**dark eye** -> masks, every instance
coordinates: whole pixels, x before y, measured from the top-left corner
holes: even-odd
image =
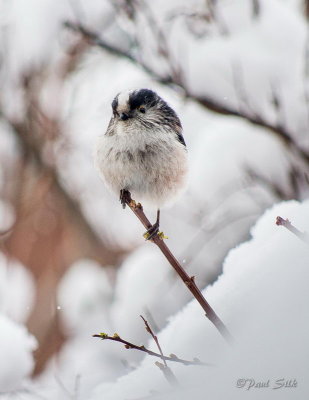
[[[141,106],[140,108],[139,106],[139,110],[141,113],[145,113],[146,111],[145,107]]]

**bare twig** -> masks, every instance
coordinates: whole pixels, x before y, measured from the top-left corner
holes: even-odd
[[[255,125],[265,128],[274,134],[283,141],[288,148],[293,151],[307,164],[309,163],[309,152],[300,147],[293,138],[292,133],[280,124],[272,124],[259,115],[252,115],[250,112],[237,110],[225,104],[222,104],[214,99],[205,95],[199,96],[192,93],[190,91],[186,86],[184,82],[179,80],[179,76],[177,82],[174,81],[173,76],[169,75],[164,77],[157,73],[144,62],[131,53],[115,47],[107,42],[94,32],[79,24],[67,21],[64,25],[71,30],[81,34],[90,44],[95,45],[105,50],[114,55],[122,57],[129,60],[140,67],[150,76],[155,80],[160,83],[172,86],[176,84],[182,89],[185,97],[195,101],[207,109],[220,114],[240,117]]]
[[[277,216],[276,221],[276,225],[281,226],[283,226],[291,232],[308,245],[309,243],[309,235],[306,233],[300,231],[295,227],[292,224],[288,219],[285,219],[279,216]]]
[[[150,333],[150,334],[154,340],[159,350],[163,364],[156,362],[156,364],[160,369],[163,373],[165,377],[171,385],[178,385],[178,382],[173,372],[168,366],[166,360],[164,356],[159,342],[157,337],[153,332],[150,326],[145,318],[141,315],[141,317],[143,320],[145,324],[146,331]]]
[[[195,277],[193,276],[190,277],[182,267],[178,261],[174,256],[160,236],[157,234],[152,238],[152,242],[156,244],[179,276],[188,288],[199,303],[205,312],[206,317],[213,323],[220,333],[228,342],[232,342],[232,337],[230,333],[225,325],[218,316],[206,300],[197,286],[195,282]],[[126,203],[141,222],[146,229],[148,229],[152,226],[150,222],[144,213],[141,204],[137,204],[129,195],[126,198]]]
[[[183,72],[179,63],[174,59],[170,51],[167,38],[163,30],[159,26],[156,20],[151,11],[150,7],[146,1],[141,1],[138,3],[139,7],[140,13],[143,13],[147,21],[147,24],[151,30],[153,35],[156,39],[157,53],[164,58],[166,62],[170,69],[170,75],[172,80],[174,84],[181,84],[183,81]]]
[[[157,337],[153,332],[150,326],[145,318],[141,315],[140,316],[145,324],[146,331],[151,335],[155,342],[158,348],[161,355],[162,360],[165,366],[167,367],[167,364],[164,358],[162,350]]]
[[[81,34],[90,44],[95,45],[107,51],[112,54],[122,57],[136,64],[140,65],[141,68],[147,73],[159,82],[161,83],[172,84],[173,82],[170,76],[164,78],[159,76],[153,71],[144,63],[140,60],[139,60],[129,52],[113,46],[105,41],[101,38],[94,32],[80,24],[74,23],[68,21],[64,23],[65,27],[70,29]]]
[[[107,335],[109,334],[103,333],[99,333],[101,334],[94,334],[93,337],[95,337],[99,338],[103,340],[109,340],[117,342],[124,344],[125,348],[128,349],[134,349],[147,353],[148,355],[163,359],[166,361],[170,361],[180,363],[187,366],[191,365],[206,366],[211,366],[211,364],[204,363],[199,360],[195,358],[195,359],[191,361],[182,359],[177,357],[176,355],[172,354],[169,356],[165,356],[165,355],[154,352],[148,349],[143,345],[139,346],[132,343],[123,339],[116,333],[112,336]]]

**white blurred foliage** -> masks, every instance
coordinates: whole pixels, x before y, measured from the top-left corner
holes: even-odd
[[[27,269],[17,261],[7,259],[4,255],[0,253],[0,312],[6,315],[14,320],[21,323],[25,323],[31,311],[35,295],[35,285],[32,277]]]
[[[35,338],[27,332],[26,328],[22,325],[18,324],[6,316],[0,313],[0,383],[0,394],[6,392],[20,389],[25,378],[29,377],[34,366],[34,362],[32,353],[36,348],[37,344]]]
[[[14,221],[14,211],[11,205],[7,202],[5,202],[0,199],[0,231],[7,231],[12,225]],[[0,172],[1,174],[1,169]]]
[[[187,85],[191,93],[215,99],[221,104],[245,111],[250,115],[261,115],[265,120],[275,124],[278,117],[276,110],[271,104],[273,90],[279,97],[282,117],[288,129],[295,133],[308,128],[306,113],[306,104],[304,100],[305,66],[305,54],[307,31],[306,23],[303,13],[303,6],[300,1],[290,2],[278,0],[259,0],[260,14],[257,19],[252,19],[252,2],[247,0],[238,0],[214,2],[217,11],[218,23],[224,23],[226,33],[206,31],[200,38],[193,32],[197,22],[194,18],[195,13],[205,11],[205,1],[201,0],[191,2],[159,0],[155,2],[147,2],[153,13],[159,26],[166,29],[168,48],[175,63],[181,67]],[[144,32],[140,38],[145,44],[144,48],[147,55],[147,63],[157,65],[160,70],[162,60],[152,51],[148,49],[148,36],[153,36],[152,28],[147,19],[142,20],[136,29]],[[205,18],[204,25],[206,29],[209,25]],[[303,134],[299,137],[303,141]]]
[[[112,287],[105,270],[100,265],[93,261],[87,260],[80,260],[72,265],[63,278],[58,289],[58,308],[61,312],[67,330],[79,331],[86,325],[88,330],[91,319],[95,323],[102,313],[108,314],[109,305],[112,301]]]
[[[39,386],[34,386],[31,390],[40,390],[40,386],[44,387],[42,391],[52,398],[65,399],[68,394],[86,399],[89,393],[98,382],[115,380],[118,376],[127,373],[127,368],[122,362],[117,347],[106,349],[97,338],[92,338],[92,335],[102,330],[113,331],[113,320],[110,308],[113,301],[112,283],[105,269],[94,261],[85,259],[74,263],[64,276],[59,286],[57,300],[57,312],[60,316],[65,332],[71,336],[70,340],[66,342],[60,354],[49,362],[49,366],[39,381]]]
[[[16,141],[13,134],[9,128],[5,123],[0,120],[0,232],[5,231],[11,227],[15,219],[15,216],[13,208],[6,197],[5,189],[10,183],[12,179],[16,179],[14,176],[14,165],[17,159],[17,150]]]

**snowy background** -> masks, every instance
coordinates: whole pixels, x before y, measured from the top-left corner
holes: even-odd
[[[308,1],[303,0],[155,0],[69,0],[56,2],[51,0],[0,0],[0,399],[96,400],[187,399],[306,399],[309,394],[309,320],[308,315],[309,245],[275,222],[278,215],[289,219],[302,232],[309,231],[309,79]],[[148,87],[158,92],[177,112],[182,122],[190,161],[189,183],[186,192],[171,208],[162,210],[161,228],[168,237],[167,244],[190,276],[194,274],[198,287],[234,336],[233,346],[228,345],[204,315],[203,311],[154,245],[142,239],[143,227],[130,211],[122,209],[117,199],[106,190],[93,165],[93,152],[97,137],[104,133],[111,116],[111,101],[120,90]],[[186,360],[200,359],[206,366],[186,366],[172,362],[168,363],[179,384],[171,385],[155,363],[156,359],[118,343],[91,337],[98,333],[118,334],[124,339],[157,352],[155,344],[145,329],[140,314],[146,318],[157,335],[165,355],[174,354]],[[156,210],[144,210],[152,221]]]

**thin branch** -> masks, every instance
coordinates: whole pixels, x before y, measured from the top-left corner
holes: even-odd
[[[212,322],[226,341],[230,342],[234,341],[230,333],[225,325],[218,316],[206,300],[197,286],[195,282],[195,277],[193,276],[190,277],[177,260],[162,239],[158,234],[153,237],[152,242],[157,245],[168,261],[199,303],[205,312],[206,317]],[[126,203],[141,222],[146,229],[148,229],[152,226],[150,222],[144,213],[142,207],[140,203],[136,204],[136,202],[130,198],[128,191],[128,196],[126,198]]]
[[[173,83],[171,76],[164,78],[160,77],[153,71],[144,63],[140,60],[139,60],[129,52],[116,47],[108,43],[98,36],[97,34],[80,24],[67,21],[64,24],[64,26],[75,32],[80,33],[90,44],[95,45],[105,50],[114,55],[122,57],[134,63],[139,65],[142,69],[156,80],[161,83],[169,84]]]
[[[166,62],[170,69],[170,75],[172,80],[174,84],[181,84],[183,81],[183,72],[179,63],[175,60],[173,60],[173,56],[169,50],[168,41],[165,33],[159,26],[155,19],[147,2],[145,1],[141,1],[137,4],[139,5],[140,13],[143,13],[148,25],[151,30],[156,42],[157,48],[157,53],[164,58]]]
[[[161,355],[161,357],[165,366],[167,367],[167,364],[165,359],[160,345],[157,337],[153,332],[150,326],[145,318],[141,315],[140,316],[144,322],[146,331],[151,335],[155,342],[158,348]]]
[[[140,316],[144,322],[146,330],[151,335],[155,342],[159,350],[163,364],[156,362],[156,364],[160,369],[169,383],[174,386],[179,384],[173,372],[168,366],[166,360],[164,356],[159,342],[157,337],[153,332],[150,326],[145,318],[141,315]]]
[[[165,355],[154,352],[148,349],[143,345],[139,346],[132,343],[123,339],[116,333],[112,336],[107,335],[109,334],[103,333],[99,333],[101,334],[94,334],[93,337],[95,337],[99,338],[103,340],[109,340],[117,342],[124,344],[125,348],[128,349],[134,349],[147,353],[148,355],[163,359],[166,361],[168,361],[180,363],[187,366],[190,365],[207,366],[211,366],[211,364],[204,363],[199,360],[195,358],[195,359],[191,361],[182,359],[177,357],[176,355],[172,354],[169,356],[165,356]]]
[[[309,243],[309,235],[306,233],[300,231],[295,227],[292,224],[288,219],[285,219],[279,216],[277,216],[276,221],[276,225],[285,227],[287,229],[308,245]]]

